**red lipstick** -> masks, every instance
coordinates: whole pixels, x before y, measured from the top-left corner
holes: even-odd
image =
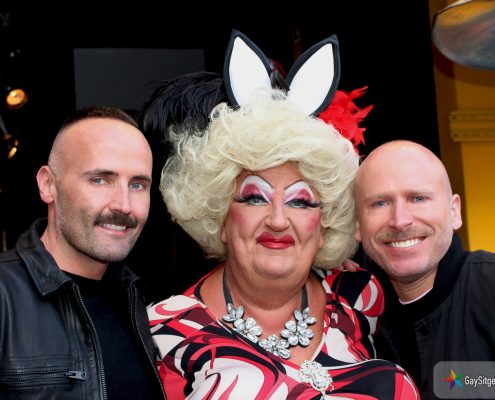
[[[266,232],[264,232],[256,239],[259,244],[267,248],[272,249],[284,249],[293,246],[295,242],[291,235],[285,235],[281,237],[276,237]]]

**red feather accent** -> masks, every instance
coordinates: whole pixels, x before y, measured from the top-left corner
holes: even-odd
[[[358,89],[354,90],[348,93],[343,91],[337,90],[333,100],[327,108],[317,116],[327,123],[331,124],[346,138],[352,142],[357,153],[357,146],[362,143],[364,144],[364,138],[363,133],[367,128],[357,126],[366,117],[373,107],[373,105],[369,105],[361,109],[352,100],[363,96],[368,86]]]

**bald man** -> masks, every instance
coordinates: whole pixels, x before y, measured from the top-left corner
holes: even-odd
[[[152,168],[152,153],[147,141],[131,117],[119,109],[108,107],[88,107],[77,112],[63,124],[54,141],[47,164],[41,167],[36,177],[41,198],[47,205],[48,217],[35,222],[18,240],[15,249],[0,254],[0,399],[129,399],[164,399],[164,394],[155,365],[155,350],[151,339],[144,300],[138,288],[138,277],[121,263],[133,247],[148,217]]]
[[[355,189],[358,221],[354,237],[361,242],[367,259],[364,266],[370,268],[381,279],[386,295],[385,311],[376,340],[378,356],[396,361],[411,373],[422,393],[422,399],[435,399],[433,375],[435,364],[444,361],[495,361],[495,254],[482,251],[468,252],[463,250],[460,240],[453,232],[462,226],[460,196],[453,193],[447,173],[441,161],[427,148],[409,141],[393,141],[381,145],[368,155],[359,168]]]

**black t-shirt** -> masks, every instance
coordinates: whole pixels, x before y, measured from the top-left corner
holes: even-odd
[[[94,280],[67,273],[75,282],[79,286],[84,303],[95,326],[102,351],[108,399],[121,400],[147,400],[151,398],[150,391],[150,378],[148,373],[150,369],[145,359],[146,355],[140,348],[131,325],[128,308],[128,303],[124,288],[105,276],[102,280]]]

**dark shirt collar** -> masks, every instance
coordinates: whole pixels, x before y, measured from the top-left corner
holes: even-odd
[[[449,294],[456,282],[464,263],[465,259],[469,252],[464,250],[460,239],[458,235],[454,233],[452,242],[447,252],[440,262],[435,279],[433,289],[420,299],[412,303],[404,305],[400,303],[397,295],[389,279],[376,263],[367,257],[365,257],[365,267],[368,268],[376,275],[384,290],[385,298],[385,315],[401,314],[402,316],[407,315],[410,320],[415,321],[429,314],[442,303]]]

